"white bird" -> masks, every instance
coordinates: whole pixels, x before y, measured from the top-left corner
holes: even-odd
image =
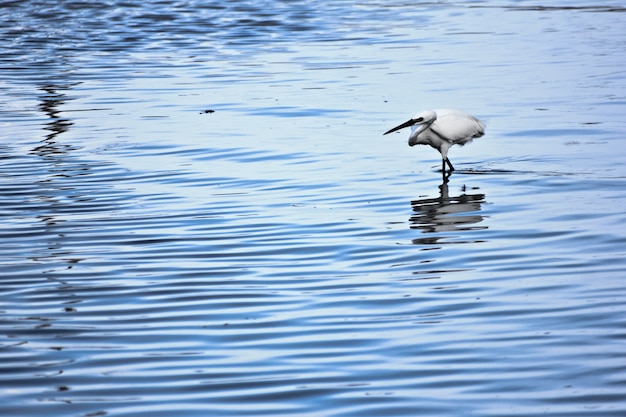
[[[451,172],[455,170],[447,156],[449,148],[454,145],[462,146],[484,135],[485,124],[475,117],[463,111],[450,109],[440,109],[440,110],[420,112],[411,119],[406,122],[391,129],[383,134],[384,135],[407,127],[411,127],[411,132],[408,142],[409,146],[420,145],[429,145],[439,151],[442,157],[442,170],[445,174],[446,168],[446,162],[449,167]]]

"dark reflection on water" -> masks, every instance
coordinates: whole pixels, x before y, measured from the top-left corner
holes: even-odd
[[[68,99],[66,92],[74,86],[81,83],[74,84],[49,84],[38,87],[43,93],[38,97],[42,102],[37,106],[43,114],[52,120],[44,124],[45,137],[42,141],[42,144],[32,149],[31,153],[42,157],[46,157],[65,154],[76,148],[71,145],[58,143],[57,136],[69,130],[74,123],[68,118],[63,117],[61,107],[67,103]]]
[[[440,197],[419,199],[411,201],[412,210],[416,213],[409,218],[410,228],[420,230],[424,233],[433,235],[411,240],[415,244],[426,245],[446,243],[469,243],[464,240],[445,241],[452,237],[444,232],[457,232],[488,229],[486,226],[475,226],[483,220],[483,216],[478,213],[485,202],[485,195],[481,193],[470,194],[464,191],[456,196],[450,196],[448,182],[446,178],[439,187]]]

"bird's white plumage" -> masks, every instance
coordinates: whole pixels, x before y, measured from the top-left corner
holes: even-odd
[[[484,124],[473,116],[462,111],[450,109],[443,109],[432,112],[436,117],[428,129],[424,130],[423,135],[428,137],[429,130],[434,132],[453,144],[459,145],[463,145],[484,134]]]
[[[441,109],[433,111],[424,111],[419,113],[408,121],[384,133],[387,134],[406,127],[411,127],[411,133],[409,137],[409,145],[428,145],[436,149],[441,153],[444,172],[446,163],[447,163],[451,171],[455,170],[447,156],[448,151],[451,146],[456,145],[462,146],[476,138],[483,136],[485,127],[483,123],[475,117],[463,111],[451,109]]]

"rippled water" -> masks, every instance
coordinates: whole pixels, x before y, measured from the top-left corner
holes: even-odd
[[[7,416],[556,416],[626,416],[626,291],[626,215],[624,26],[626,10],[620,2],[390,2],[219,1],[145,2],[111,0],[103,2],[14,1],[1,3],[0,89],[1,157],[0,415]],[[406,146],[407,132],[382,137],[382,133],[423,109],[457,106],[487,121],[487,135],[468,146],[450,151],[457,171],[444,183],[436,150]]]

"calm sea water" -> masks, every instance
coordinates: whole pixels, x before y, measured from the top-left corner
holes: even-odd
[[[626,134],[625,5],[618,1],[499,2],[277,1],[22,1],[0,2],[0,215],[0,416],[499,416],[626,416]],[[458,170],[444,183],[437,151],[424,147],[408,148],[406,131],[382,137],[382,133],[423,109],[459,107],[487,121],[487,135],[464,148],[453,148],[450,156]]]

